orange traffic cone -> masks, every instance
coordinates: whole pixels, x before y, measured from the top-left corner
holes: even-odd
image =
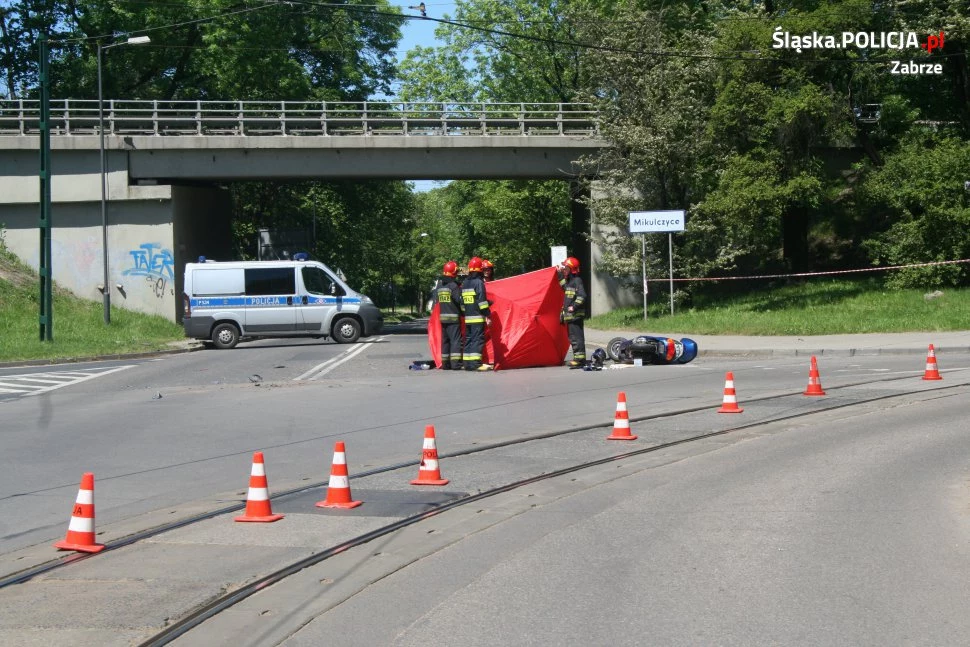
[[[812,355],[809,376],[809,382],[807,388],[802,394],[808,396],[823,396],[827,394],[822,388],[820,381],[820,377],[818,369],[816,357]]]
[[[433,425],[427,425],[425,429],[422,458],[420,464],[418,478],[409,482],[413,485],[445,485],[450,481],[441,477],[436,446],[435,430]]]
[[[264,463],[264,457],[262,452],[254,452],[245,511],[243,515],[235,517],[236,522],[273,522],[282,518],[283,514],[273,514],[268,493],[268,485]]]
[[[631,434],[626,398],[625,392],[619,392],[617,401],[613,431],[611,435],[606,438],[609,440],[634,440],[639,437]]]
[[[923,380],[941,380],[943,379],[939,372],[936,360],[934,345],[933,344],[929,344],[928,352]]]
[[[722,406],[717,412],[720,413],[740,413],[744,410],[739,407],[734,386],[734,378],[732,372],[727,372],[724,390]]]
[[[315,504],[318,507],[344,508],[349,509],[361,505],[362,501],[353,501],[349,484],[349,477],[347,468],[344,442],[336,441],[326,499]]]
[[[90,553],[97,553],[104,549],[104,545],[95,543],[95,534],[94,477],[93,473],[83,473],[82,478],[66,536],[64,540],[53,543],[54,547],[64,550],[72,550]]]

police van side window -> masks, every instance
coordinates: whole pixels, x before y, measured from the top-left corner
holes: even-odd
[[[245,280],[246,294],[251,296],[274,295],[292,295],[296,293],[294,268],[257,268],[245,270]]]
[[[244,278],[242,269],[208,268],[196,268],[193,273],[192,291],[195,296],[206,297],[244,295]]]
[[[305,288],[310,294],[329,296],[344,296],[344,290],[325,272],[318,267],[302,267],[302,275]]]

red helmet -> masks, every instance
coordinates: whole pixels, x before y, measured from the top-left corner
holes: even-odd
[[[456,277],[458,267],[456,261],[449,261],[444,264],[442,271],[442,274],[447,277]]]
[[[487,259],[483,259],[482,261],[482,265],[483,269],[490,269],[494,268],[494,264],[490,261]]]
[[[575,274],[580,272],[580,265],[579,260],[574,257],[568,257],[563,264],[570,269],[571,273]]]
[[[481,272],[483,268],[483,263],[482,259],[476,256],[471,258],[468,263],[468,272]]]

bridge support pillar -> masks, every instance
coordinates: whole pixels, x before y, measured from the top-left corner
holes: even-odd
[[[634,276],[618,278],[611,275],[601,268],[604,254],[604,244],[607,239],[616,235],[624,235],[627,230],[608,223],[597,217],[596,203],[598,195],[603,196],[599,181],[593,181],[589,226],[584,231],[589,232],[588,240],[590,279],[584,278],[590,297],[592,316],[604,314],[617,308],[636,306],[642,303],[642,292],[636,288],[641,282],[639,276]]]
[[[589,202],[590,192],[587,184],[574,179],[570,184],[570,199],[572,234],[570,249],[570,254],[580,260],[581,276],[585,286],[591,286],[591,251],[590,238],[591,216]],[[589,301],[593,301],[591,294]]]

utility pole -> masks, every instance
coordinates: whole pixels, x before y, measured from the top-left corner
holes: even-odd
[[[42,32],[38,37],[39,55],[39,106],[40,151],[39,170],[40,190],[39,201],[40,205],[39,228],[40,245],[39,250],[39,279],[40,283],[39,318],[39,336],[41,341],[52,341],[52,266],[51,223],[50,106],[49,52],[46,32]]]

